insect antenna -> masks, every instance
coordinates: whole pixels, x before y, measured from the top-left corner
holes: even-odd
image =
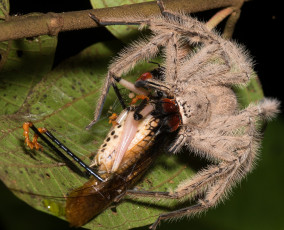
[[[47,130],[45,130],[44,133],[49,139],[55,143],[63,150],[73,159],[82,167],[89,173],[100,181],[103,182],[104,180],[89,167],[78,157],[70,150],[64,145]],[[30,121],[29,125],[32,130],[50,147],[60,156],[62,157],[62,155],[61,151],[54,146],[31,122]],[[70,159],[66,158],[64,159],[68,159],[68,160]]]

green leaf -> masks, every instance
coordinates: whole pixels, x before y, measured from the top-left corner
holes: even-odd
[[[10,41],[0,42],[0,100],[0,115],[13,114],[22,109],[24,109],[24,103],[34,85],[41,80],[44,75],[51,70],[57,45],[57,37],[44,35],[45,36],[34,37]],[[9,0],[0,0],[0,24],[2,19],[5,20],[9,15]],[[34,15],[38,15],[35,12]]]
[[[34,85],[40,81],[43,76],[51,70],[53,64],[54,56],[57,44],[57,37],[51,37],[46,35],[37,37],[4,42],[0,42],[0,90],[1,88],[0,95],[0,115],[7,114],[12,114],[23,108],[26,99],[31,92]]]
[[[54,152],[45,146],[43,152],[30,150],[24,144],[22,125],[23,121],[32,120],[37,127],[45,127],[54,133],[57,138],[61,140],[87,163],[91,163],[89,158],[94,154],[104,138],[110,127],[108,123],[108,111],[111,107],[115,109],[119,107],[112,90],[107,99],[101,120],[88,132],[84,128],[92,119],[94,107],[99,95],[107,69],[110,57],[115,55],[120,44],[108,43],[100,43],[86,49],[78,55],[66,61],[48,74],[31,90],[24,104],[24,108],[15,114],[4,115],[0,117],[1,134],[0,139],[1,152],[0,157],[0,175],[5,184],[18,196],[26,202],[37,209],[57,215],[63,215],[64,205],[64,199],[54,200],[53,197],[63,197],[73,189],[82,185],[87,180],[72,171],[55,156]],[[124,229],[147,225],[153,222],[159,213],[166,210],[169,204],[160,206],[138,203],[131,201],[125,201],[118,206],[116,213],[108,209],[84,227],[93,228],[101,226],[108,228]],[[174,156],[166,156],[158,160],[154,170],[149,172],[147,179],[141,182],[138,186],[143,189],[158,186],[160,191],[164,191],[171,187],[176,186],[179,182],[192,174],[191,169],[180,163],[180,159]],[[156,66],[152,64],[145,63],[138,66],[129,74],[135,78],[142,73]]]
[[[244,108],[248,106],[251,102],[255,102],[261,100],[264,96],[261,84],[258,78],[254,72],[254,78],[250,81],[246,87],[234,87],[233,89],[238,96],[238,101],[241,106],[241,108]]]
[[[0,19],[5,19],[9,13],[10,9],[10,7],[9,0],[0,0]]]
[[[138,26],[134,25],[114,25],[105,27],[117,38],[122,41],[126,43],[135,39],[140,34],[138,30],[137,31]],[[117,0],[119,1],[111,0],[90,0],[91,4],[94,9],[97,9],[109,7],[114,7],[128,4],[132,4],[153,1],[151,0]]]

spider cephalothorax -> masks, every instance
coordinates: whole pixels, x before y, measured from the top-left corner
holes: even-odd
[[[171,100],[176,106],[172,124],[173,130],[178,130],[177,138],[172,141],[169,151],[175,153],[179,151],[182,146],[186,146],[200,156],[212,160],[213,164],[182,183],[172,192],[167,193],[138,191],[129,191],[128,195],[170,199],[176,199],[200,197],[195,205],[161,215],[152,227],[156,227],[160,220],[199,213],[219,203],[225,196],[229,190],[253,168],[260,142],[260,135],[258,131],[258,122],[273,117],[278,112],[279,102],[274,99],[264,99],[258,102],[250,104],[247,108],[239,109],[236,96],[232,89],[233,86],[245,86],[251,79],[253,75],[252,62],[243,48],[232,42],[224,39],[214,32],[207,28],[205,24],[183,14],[166,11],[161,1],[157,1],[163,16],[144,19],[128,18],[122,21],[101,21],[93,15],[90,16],[102,25],[115,24],[138,24],[147,25],[154,35],[147,40],[141,40],[122,51],[110,66],[103,92],[96,111],[97,118],[109,87],[112,83],[117,82],[138,94],[152,97],[157,93],[162,98],[157,101]],[[164,59],[162,65],[163,77],[157,78],[145,77],[133,84],[120,77],[132,68],[140,61],[150,61],[163,47]],[[157,104],[153,103],[153,109],[147,112],[157,111]],[[141,119],[140,115],[134,119]],[[147,105],[151,104],[151,99]]]

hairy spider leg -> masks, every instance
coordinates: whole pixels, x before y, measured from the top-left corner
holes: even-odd
[[[140,95],[148,95],[148,93],[146,90],[137,88],[134,84],[124,79],[120,79],[118,80],[113,77],[110,76],[110,73],[108,73],[106,78],[105,83],[102,89],[103,89],[99,99],[97,103],[97,106],[94,113],[94,118],[92,122],[87,126],[86,127],[87,130],[91,128],[98,120],[101,114],[104,103],[105,103],[106,97],[108,93],[110,85],[112,85],[114,88],[115,93],[116,93],[119,100],[123,108],[125,106],[125,102],[124,104],[123,99],[118,89],[115,84],[113,79],[115,79],[121,85],[133,92]]]
[[[204,197],[199,199],[195,205],[172,212],[161,214],[151,228],[155,229],[161,220],[176,217],[183,215],[193,215],[214,206],[222,200],[222,196],[227,193],[236,182],[240,181],[253,166],[255,155],[257,144],[256,135],[253,130],[255,129],[254,124],[259,120],[265,120],[274,116],[276,101],[265,99],[260,104],[248,107],[232,117],[233,116],[226,116],[219,118],[214,122],[214,126],[209,126],[208,131],[215,129],[217,133],[221,131],[228,134],[228,136],[221,136],[216,142],[212,143],[210,135],[204,131],[205,135],[194,133],[187,137],[191,139],[190,143],[193,149],[202,150],[207,154],[208,158],[219,159],[219,164],[210,166],[198,173],[188,180],[184,181],[174,192],[164,192],[146,191],[128,190],[126,194],[136,197],[147,197],[169,199],[181,199],[185,197],[191,198],[204,193]],[[237,128],[249,126],[245,134],[238,136],[229,136],[230,133]],[[211,150],[215,144],[222,148],[224,152],[215,152]],[[236,155],[230,155],[226,153],[234,148]],[[251,147],[246,149],[246,145]],[[211,151],[207,150],[209,147]],[[222,121],[223,125],[220,124]]]
[[[24,130],[25,142],[28,144],[29,148],[32,142],[33,144],[34,140],[29,142],[28,133],[29,133],[28,129],[31,128],[34,132],[36,136],[34,145],[38,150],[37,146],[39,145],[42,150],[42,146],[37,143],[37,138],[39,137],[50,147],[58,154],[61,156],[62,155],[61,151],[60,151],[41,133],[44,133],[48,138],[59,146],[59,148],[63,150],[73,159],[82,167],[89,173],[100,181],[103,182],[104,180],[89,167],[78,157],[72,152],[56,138],[45,128],[39,128],[39,129],[34,126],[32,122],[25,122],[23,126]]]
[[[141,41],[132,45],[128,50],[121,52],[120,56],[111,66],[106,78],[106,83],[103,88],[101,96],[98,101],[96,110],[95,111],[94,119],[87,128],[89,128],[97,121],[103,106],[108,90],[109,86],[108,84],[114,80],[119,83],[126,88],[137,94],[146,95],[146,96],[150,93],[142,88],[150,88],[157,89],[161,90],[165,92],[169,92],[169,88],[164,84],[160,82],[157,84],[156,80],[138,81],[135,85],[121,78],[120,76],[134,66],[137,62],[145,59],[148,60],[152,57],[154,57],[159,50],[159,46],[166,46],[166,53],[172,52],[175,55],[167,55],[166,62],[167,65],[174,66],[174,68],[165,68],[166,72],[165,71],[166,78],[169,78],[174,81],[177,77],[178,71],[178,65],[174,64],[179,62],[178,53],[178,48],[176,44],[177,40],[177,34],[170,31],[165,31],[165,30],[158,34],[147,41]],[[89,16],[97,23],[101,25],[106,25],[105,21],[109,24],[123,24],[122,21],[115,21],[107,22],[107,19],[102,21],[92,14]],[[142,23],[151,25],[151,19],[147,20],[141,20],[135,21],[135,19],[131,18],[130,21],[125,22],[125,24],[142,24]],[[165,16],[164,8],[161,1],[156,1],[159,6],[162,14]],[[127,52],[127,56],[125,55]]]
[[[110,82],[114,80],[127,89],[139,95],[144,95],[148,97],[149,91],[144,89],[137,85],[119,77],[122,73],[125,66],[126,65],[129,69],[135,62],[141,60],[139,57],[137,61],[137,54],[133,53],[133,57],[130,58],[130,60],[125,60],[122,65],[116,65],[109,67],[112,69],[108,73],[106,78],[106,82]],[[153,57],[158,51],[157,47],[162,45],[172,37],[172,33],[167,33],[156,37],[154,40],[146,44],[143,44],[144,48],[144,55],[147,55]],[[98,101],[97,106],[95,113],[94,120],[86,128],[90,128],[98,119],[104,103],[108,90],[109,85],[105,84],[103,88],[102,93]],[[149,81],[143,81],[146,89],[147,87],[152,88],[156,88],[160,89],[161,87],[164,88],[164,91],[168,91],[168,89],[165,85],[157,84],[153,81],[147,80]],[[135,49],[136,52],[139,49]]]
[[[143,56],[147,56],[147,60],[148,59],[155,56],[158,51],[158,47],[166,44],[167,42],[173,35],[172,33],[164,33],[157,36],[152,37],[152,39],[146,44],[144,40],[140,45],[134,43],[133,47],[134,53],[125,59],[121,65],[116,65],[116,63],[110,67],[110,70],[107,75],[100,98],[99,98],[95,112],[94,119],[87,127],[88,130],[92,125],[96,123],[101,113],[104,102],[109,89],[110,85],[114,80],[126,88],[135,93],[139,95],[146,95],[146,97],[149,93],[146,89],[135,87],[137,86],[130,82],[117,76],[121,76],[122,72],[127,72],[123,69],[129,69],[134,66],[137,61],[143,60]],[[90,16],[96,23],[101,24],[101,23],[95,15],[90,14]],[[134,22],[134,24],[139,24],[147,22],[142,20],[138,22]],[[143,48],[143,53],[141,58],[141,54],[140,47]],[[113,21],[112,24],[116,24]],[[121,24],[119,21],[117,24]],[[137,49],[139,51],[137,54]]]

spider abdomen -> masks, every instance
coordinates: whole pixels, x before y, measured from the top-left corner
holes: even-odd
[[[207,96],[209,100],[211,108],[212,114],[212,116],[217,115],[231,115],[235,113],[238,108],[238,104],[236,95],[231,88],[224,86],[213,86],[207,88]]]

